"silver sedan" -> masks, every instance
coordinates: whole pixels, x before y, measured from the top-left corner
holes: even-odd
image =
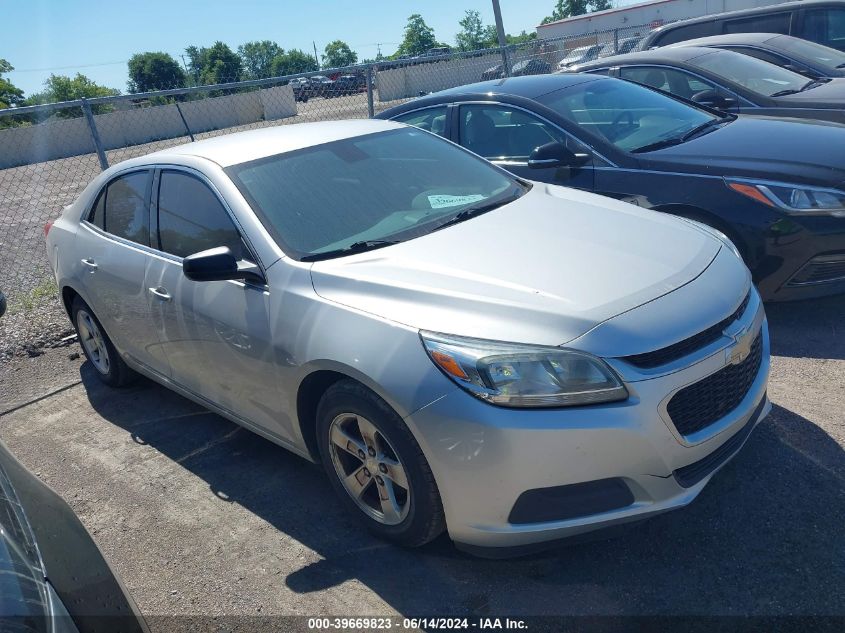
[[[522,180],[433,134],[389,121],[350,121],[283,126],[203,140],[124,162],[103,172],[46,231],[49,260],[84,352],[104,383],[121,387],[139,372],[308,459],[322,462],[342,502],[380,536],[405,545],[422,545],[446,529],[457,545],[477,553],[519,552],[556,539],[678,508],[693,500],[714,473],[738,452],[755,426],[768,412],[769,339],[763,306],[730,240],[707,227],[584,192]]]

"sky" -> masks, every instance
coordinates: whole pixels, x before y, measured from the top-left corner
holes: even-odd
[[[45,79],[52,73],[72,76],[79,71],[100,84],[126,91],[127,61],[135,52],[165,51],[178,59],[188,45],[208,46],[220,39],[236,51],[238,45],[251,40],[274,40],[284,49],[298,48],[311,53],[314,41],[320,54],[328,42],[337,39],[345,40],[361,59],[375,57],[380,45],[382,54],[392,54],[400,43],[408,16],[418,12],[434,30],[437,39],[452,45],[465,9],[478,9],[486,25],[493,23],[492,0],[426,0],[422,2],[375,0],[352,2],[336,0],[201,0],[1,0],[4,26],[0,46],[0,56],[16,68],[6,77],[28,95],[41,90]],[[531,30],[553,10],[554,0],[500,0],[505,31],[514,34]],[[628,4],[633,0],[619,0],[616,4]]]

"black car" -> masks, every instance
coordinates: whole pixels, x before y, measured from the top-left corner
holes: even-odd
[[[531,58],[515,62],[511,68],[511,76],[522,76],[551,73],[552,69],[551,64],[546,60],[539,58]],[[482,81],[504,78],[504,73],[503,66],[499,64],[487,70],[482,73]]]
[[[787,2],[761,7],[712,15],[675,22],[662,26],[645,36],[640,45],[640,51],[697,38],[723,34],[764,32],[785,34],[819,43],[845,52],[845,0],[803,0],[795,2]]]
[[[595,75],[558,74],[507,79],[458,87],[410,101],[377,115],[434,131],[524,178],[583,189],[705,223],[729,236],[751,269],[762,295],[770,300],[794,299],[845,292],[845,141],[845,126],[827,122],[786,120],[732,115],[698,107],[637,84]]]
[[[5,296],[1,290],[0,292],[0,317],[2,317],[6,310],[7,306],[7,302]]]
[[[694,102],[725,111],[755,115],[819,119],[845,123],[845,79],[813,79],[762,60],[732,51],[702,47],[673,46],[652,50],[605,58],[573,67],[572,71],[604,74],[650,86]]]
[[[148,629],[132,600],[81,523],[66,503],[15,459],[0,442],[0,630],[13,632],[76,633],[115,631],[126,633],[146,633]]]
[[[766,33],[740,33],[700,38],[683,42],[673,46],[697,46],[724,49],[751,56],[812,78],[830,78],[845,77],[845,52],[806,40],[785,35]]]
[[[331,86],[332,96],[347,96],[358,93],[362,86],[363,78],[356,75],[342,75],[336,78]]]

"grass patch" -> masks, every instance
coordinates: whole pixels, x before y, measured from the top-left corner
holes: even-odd
[[[57,300],[58,294],[58,289],[54,280],[49,279],[42,282],[38,285],[27,292],[17,295],[9,301],[9,309],[10,313],[26,313],[31,311],[48,301],[53,301]]]

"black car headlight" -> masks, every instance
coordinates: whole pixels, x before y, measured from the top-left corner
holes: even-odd
[[[727,184],[730,189],[771,207],[779,209],[793,215],[830,215],[836,217],[845,217],[845,192],[836,189],[760,181],[737,179],[727,179]]]

